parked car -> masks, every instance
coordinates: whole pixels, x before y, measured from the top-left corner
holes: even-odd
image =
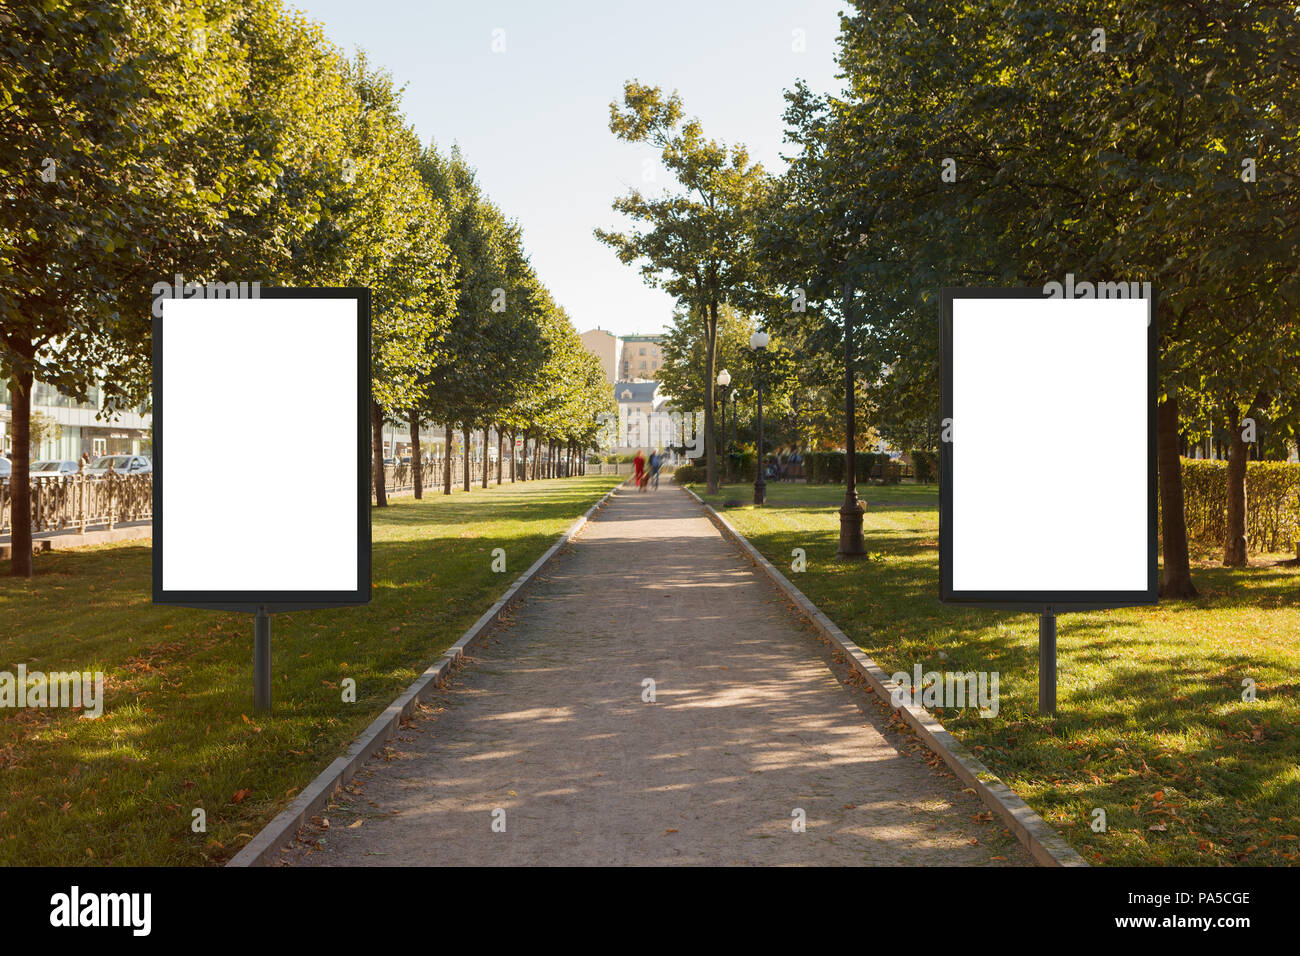
[[[79,467],[78,462],[74,460],[42,460],[33,462],[30,466],[30,476],[34,478],[39,477],[44,478],[65,476],[78,473]]]
[[[86,467],[86,475],[101,476],[107,472],[110,466],[115,474],[144,474],[152,472],[152,462],[148,457],[141,455],[107,455],[95,459]]]
[[[6,457],[0,455],[0,479],[8,479],[12,472],[12,462]]]

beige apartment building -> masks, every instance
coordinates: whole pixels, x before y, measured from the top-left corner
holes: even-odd
[[[598,327],[582,333],[580,338],[585,348],[597,357],[607,381],[612,385],[618,379],[622,354],[622,341],[612,333]]]
[[[656,379],[663,362],[662,335],[633,335],[621,337],[622,349],[619,381],[629,381]]]
[[[646,335],[617,336],[598,327],[580,334],[584,346],[599,359],[607,381],[612,385],[617,382],[647,381],[656,379],[663,364],[663,336],[658,334]]]

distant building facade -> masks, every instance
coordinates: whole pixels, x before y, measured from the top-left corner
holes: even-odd
[[[634,335],[621,337],[622,351],[619,372],[619,381],[629,381],[656,379],[663,364],[663,335]]]
[[[665,448],[682,443],[680,436],[674,437],[681,427],[670,404],[672,398],[663,392],[657,379],[663,364],[663,334],[618,336],[599,327],[580,334],[584,347],[598,358],[603,372],[614,393],[618,409],[617,423],[610,421],[600,440],[601,450],[606,452],[629,453],[636,449]]]
[[[618,380],[623,348],[622,340],[610,332],[598,327],[581,334],[580,338],[585,348],[598,358],[605,378],[611,385]]]
[[[646,381],[656,379],[664,363],[663,348],[664,336],[659,334],[620,336],[598,327],[582,333],[580,337],[586,349],[598,358],[606,378],[611,384],[619,382]]]
[[[31,413],[33,418],[41,417],[53,420],[58,427],[44,437],[34,451],[33,460],[77,460],[85,453],[95,456],[110,454],[151,454],[151,432],[152,416],[143,407],[121,410],[110,420],[101,416],[104,398],[100,387],[92,387],[86,401],[78,401],[43,383],[36,383],[33,389]],[[0,447],[6,455],[12,456],[12,402],[7,383],[0,382]]]
[[[669,398],[661,391],[658,381],[628,381],[614,383],[615,395],[619,411],[616,451],[628,452],[638,449],[665,449],[680,442],[680,425],[670,406]]]

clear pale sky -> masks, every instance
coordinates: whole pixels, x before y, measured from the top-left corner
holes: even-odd
[[[644,284],[636,268],[625,266],[591,235],[594,227],[625,227],[627,222],[610,209],[611,200],[632,186],[654,193],[671,183],[652,149],[617,141],[608,130],[608,108],[628,78],[680,92],[688,116],[699,116],[707,136],[744,145],[769,169],[782,169],[784,92],[800,77],[818,91],[839,90],[834,59],[842,0],[663,0],[653,3],[624,0],[556,0],[552,2],[485,0],[288,0],[323,26],[328,37],[349,54],[362,48],[405,89],[404,112],[424,142],[434,139],[442,150],[458,142],[489,196],[523,227],[525,245],[540,276],[581,332],[597,326],[622,334],[659,331],[670,322],[673,298]],[[504,30],[505,53],[492,52],[494,30]],[[643,182],[646,157],[654,158],[655,183]],[[794,52],[796,30],[804,31],[805,52]]]

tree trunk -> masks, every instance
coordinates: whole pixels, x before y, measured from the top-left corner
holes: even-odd
[[[452,495],[452,445],[454,434],[452,425],[448,422],[445,426],[445,438],[443,472],[443,495]]]
[[[706,485],[708,494],[715,494],[718,490],[718,475],[716,453],[716,443],[714,439],[714,422],[716,337],[718,322],[718,303],[715,299],[709,302],[709,309],[706,321],[705,410],[704,436],[706,459]]]
[[[1246,482],[1247,460],[1249,449],[1241,434],[1241,421],[1232,423],[1232,430],[1229,436],[1226,499],[1226,523],[1223,562],[1226,567],[1243,567],[1248,565],[1246,530],[1247,497]]]
[[[377,507],[387,507],[384,465],[383,430],[383,411],[380,405],[372,400],[371,407],[372,443],[374,484]]]
[[[504,435],[501,426],[497,426],[498,448],[498,455],[497,462],[496,483],[498,487],[502,485],[503,477],[504,451]]]
[[[471,472],[470,444],[471,430],[466,426],[462,426],[462,434],[464,443],[463,456],[463,488],[466,492],[470,491],[471,483]]]
[[[1161,507],[1161,529],[1163,545],[1163,568],[1159,591],[1161,598],[1196,598],[1198,594],[1191,576],[1180,462],[1178,451],[1178,428],[1179,416],[1177,399],[1171,395],[1159,404],[1158,411],[1157,443],[1158,459],[1158,478]]]
[[[486,489],[489,483],[488,467],[489,463],[488,454],[490,431],[489,427],[484,427],[483,432],[483,458],[481,482],[481,488]]]
[[[33,373],[28,372],[14,376],[10,384],[13,428],[12,471],[9,479],[11,518],[11,575],[29,579],[33,574],[30,467],[30,433],[31,403],[34,381]]]
[[[422,499],[422,472],[421,451],[418,418],[412,418],[410,430],[412,450],[411,456],[412,462],[413,496],[417,500]]]
[[[528,480],[527,469],[528,430],[525,429],[523,433],[523,440],[521,444],[521,449],[523,452],[523,461],[521,465],[517,460],[518,456],[517,452],[512,452],[512,464],[514,468],[513,474],[516,475],[518,480],[526,482]]]

